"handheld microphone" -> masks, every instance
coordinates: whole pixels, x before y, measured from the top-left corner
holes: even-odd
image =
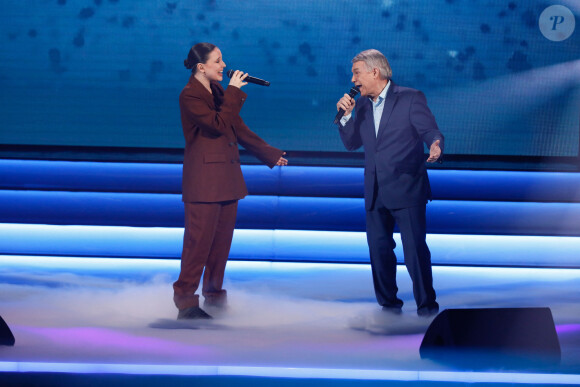
[[[334,124],[338,124],[345,112],[345,110],[341,108],[336,115],[334,119]],[[358,87],[357,86],[353,86],[350,90],[349,94],[348,95],[352,98],[354,98],[360,91]]]
[[[246,82],[255,84],[263,86],[270,86],[270,82],[268,81],[253,77],[248,75],[244,80]],[[231,78],[235,71],[231,69],[227,71],[227,75],[230,79]]]

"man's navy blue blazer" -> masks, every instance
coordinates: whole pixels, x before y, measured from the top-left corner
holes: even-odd
[[[364,178],[365,208],[370,211],[374,202],[375,182],[379,184],[382,203],[389,209],[407,208],[426,203],[431,197],[431,190],[427,173],[424,143],[429,148],[434,141],[440,140],[440,147],[443,153],[444,138],[439,130],[434,117],[427,105],[426,97],[421,91],[396,85],[391,81],[384,103],[384,108],[378,133],[375,135],[372,103],[368,97],[359,97],[354,110],[354,114],[344,126],[339,124],[339,130],[342,141],[347,150],[352,151],[364,146],[365,158],[365,174]]]

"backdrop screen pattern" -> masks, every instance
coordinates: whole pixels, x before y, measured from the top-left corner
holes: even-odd
[[[351,59],[363,49],[376,48],[385,54],[391,63],[395,83],[423,90],[446,140],[447,154],[578,157],[580,121],[580,35],[577,30],[560,42],[545,36],[540,27],[543,10],[556,3],[571,11],[573,24],[580,13],[580,2],[571,0],[554,3],[548,1],[440,0],[237,1],[203,0],[188,1],[68,0],[26,0],[3,2],[0,15],[0,144],[13,145],[180,148],[184,145],[179,117],[178,96],[190,75],[182,64],[192,44],[204,41],[216,44],[222,51],[228,69],[240,69],[271,82],[271,87],[248,85],[243,88],[249,95],[241,113],[248,126],[273,145],[287,150],[345,152],[332,121],[338,99],[351,88]]]

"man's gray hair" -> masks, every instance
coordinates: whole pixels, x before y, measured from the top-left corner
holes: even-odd
[[[379,51],[375,49],[370,49],[361,52],[352,59],[352,63],[363,61],[365,64],[368,71],[372,71],[373,68],[378,68],[382,79],[391,79],[392,75],[392,70],[388,61],[384,55]]]

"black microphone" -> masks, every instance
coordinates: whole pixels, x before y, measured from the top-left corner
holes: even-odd
[[[268,81],[253,77],[248,75],[244,80],[246,82],[255,84],[263,86],[270,86],[270,82]],[[227,71],[227,75],[230,79],[231,78],[235,71],[231,69]]]
[[[334,119],[334,124],[338,124],[345,112],[345,110],[341,108],[340,108]],[[348,95],[352,98],[354,98],[360,91],[358,87],[357,86],[353,86],[350,90],[349,94]]]

